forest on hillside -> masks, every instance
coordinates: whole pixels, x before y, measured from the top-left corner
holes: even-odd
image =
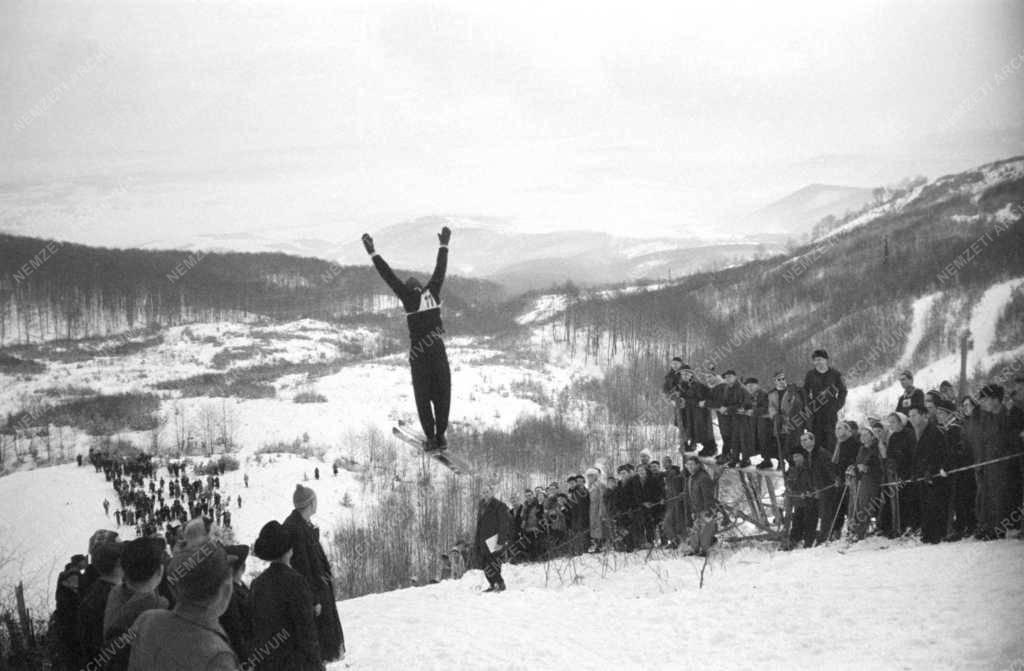
[[[276,253],[210,253],[167,250],[111,249],[0,234],[0,346],[109,335],[196,322],[250,319],[263,316],[275,320],[310,318],[338,321],[355,318],[368,318],[398,309],[398,304],[371,266],[340,266],[320,259],[295,257]],[[502,297],[501,287],[489,282],[452,276],[446,280],[444,297],[449,309],[463,317],[459,324],[466,330],[491,326],[499,314],[494,306]]]
[[[955,310],[938,321],[953,329],[966,318],[970,307],[990,285],[1024,275],[1024,178],[996,184],[977,195],[956,192],[954,179],[927,188],[913,206],[799,248],[793,255],[754,261],[732,269],[694,275],[666,288],[597,300],[575,300],[569,294],[566,311],[548,325],[554,340],[564,343],[573,353],[610,367],[603,400],[611,407],[626,408],[625,417],[637,417],[627,407],[642,408],[671,356],[679,356],[696,368],[711,365],[767,380],[776,369],[803,374],[812,349],[826,347],[840,369],[855,369],[852,384],[886,373],[898,358],[911,328],[913,300],[929,292],[943,292],[951,298],[941,303]],[[1008,348],[1022,343],[1010,342],[1024,320],[1024,301],[1012,300],[997,328],[997,341]],[[945,332],[931,335],[943,342],[931,348],[932,357],[947,354],[955,344],[955,333]]]

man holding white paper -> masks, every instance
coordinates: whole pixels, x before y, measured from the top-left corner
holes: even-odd
[[[488,483],[483,486],[478,511],[475,538],[476,549],[489,584],[485,592],[497,592],[504,591],[506,587],[501,574],[501,555],[508,541],[511,517],[508,507],[494,496],[494,486]]]

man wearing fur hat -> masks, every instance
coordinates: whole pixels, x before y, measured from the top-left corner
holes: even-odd
[[[804,390],[810,413],[810,429],[815,437],[816,444],[825,449],[830,454],[834,453],[837,442],[835,431],[839,412],[844,406],[847,394],[847,388],[840,372],[831,366],[829,356],[825,349],[817,349],[812,354],[813,368],[805,375]]]
[[[291,536],[286,528],[276,521],[269,521],[261,530],[253,548],[255,555],[271,565],[251,583],[251,604],[253,619],[253,666],[264,671],[318,671],[324,668],[320,653],[322,646],[319,642],[313,595],[305,578],[293,568],[294,552]],[[281,635],[287,630],[288,636]]]
[[[316,617],[321,658],[327,663],[343,657],[345,651],[344,636],[337,608],[331,567],[319,540],[319,529],[309,521],[317,511],[317,496],[313,490],[298,484],[293,495],[294,511],[283,521],[283,526],[290,536],[293,553],[290,566],[306,579],[314,598]]]

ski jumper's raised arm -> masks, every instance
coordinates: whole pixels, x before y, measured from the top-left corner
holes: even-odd
[[[373,264],[382,278],[399,298],[404,301],[408,292],[407,288],[399,279],[387,263],[378,252],[374,251],[371,256]]]
[[[448,244],[441,244],[438,250],[436,263],[434,271],[428,283],[427,288],[431,290],[435,297],[440,300],[440,291],[445,277],[448,257]]]

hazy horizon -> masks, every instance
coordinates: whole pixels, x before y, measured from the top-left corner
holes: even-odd
[[[287,4],[266,2],[47,3],[7,1],[0,29],[0,146],[0,230],[109,245],[194,239],[201,234],[238,234],[298,227],[350,236],[423,216],[453,214],[492,217],[528,231],[593,230],[637,237],[721,235],[721,226],[811,183],[873,187],[921,173],[931,178],[1024,153],[1024,10],[1017,2],[922,2],[814,3],[616,6],[599,4],[487,6],[468,2]]]

